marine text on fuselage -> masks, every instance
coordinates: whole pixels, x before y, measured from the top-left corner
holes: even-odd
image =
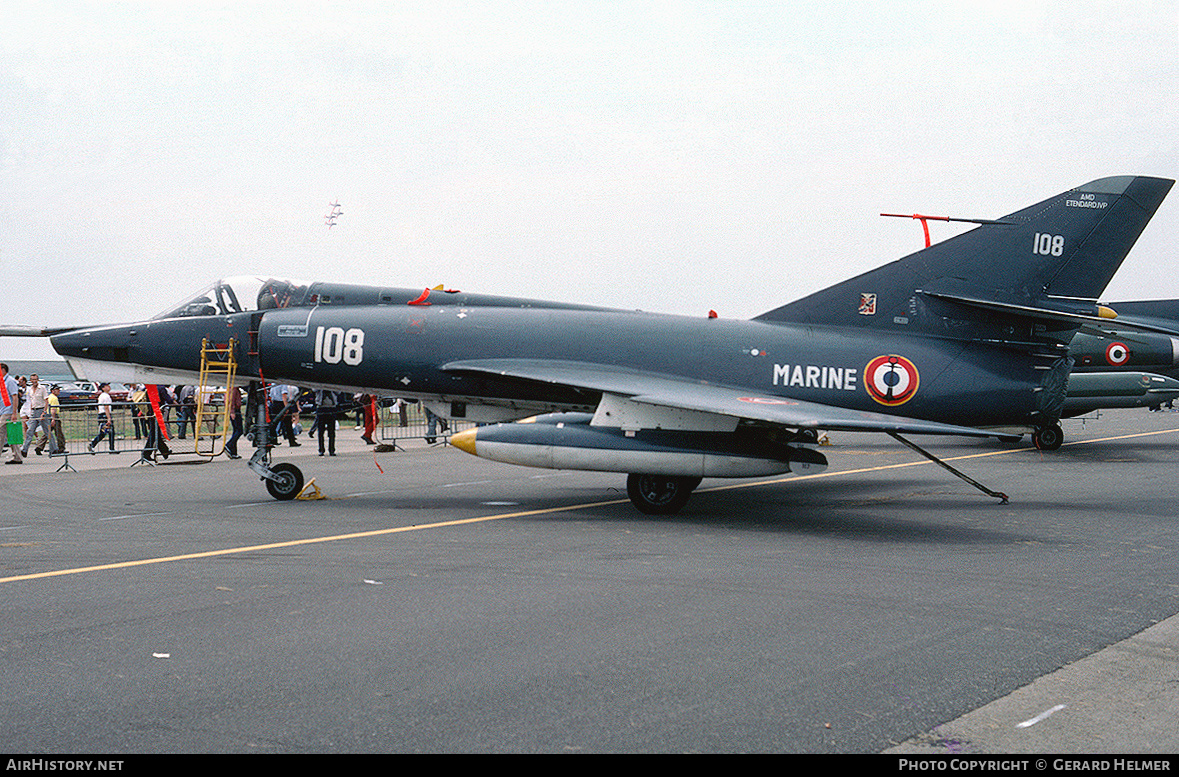
[[[858,370],[854,368],[842,368],[824,365],[775,364],[773,370],[773,385],[796,387],[853,391],[857,390]]]

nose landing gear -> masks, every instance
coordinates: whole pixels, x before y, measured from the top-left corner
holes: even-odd
[[[266,488],[273,498],[283,501],[293,499],[302,491],[304,484],[304,478],[302,472],[295,466],[287,462],[277,463],[269,469],[271,477],[262,476],[266,482]]]
[[[255,419],[250,436],[256,449],[247,466],[264,480],[267,490],[274,499],[283,501],[295,499],[304,489],[304,476],[299,468],[287,462],[282,462],[271,465],[271,442],[272,430],[265,416],[265,397],[258,382],[251,382],[247,415]]]

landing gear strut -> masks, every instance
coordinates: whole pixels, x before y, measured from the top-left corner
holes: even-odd
[[[1032,437],[1035,447],[1040,450],[1049,451],[1057,450],[1063,444],[1063,430],[1058,423],[1050,426],[1038,427],[1033,433]]]
[[[666,515],[678,513],[686,504],[691,493],[700,483],[703,478],[695,477],[630,474],[627,481],[627,490],[629,498],[637,509],[646,514],[655,515]]]
[[[258,384],[254,381],[250,387],[249,400],[247,413],[255,419],[251,435],[256,449],[247,466],[255,472],[265,481],[267,490],[273,498],[284,501],[296,498],[304,487],[304,478],[302,472],[294,465],[287,462],[282,462],[271,466],[272,431],[265,417],[265,399]]]

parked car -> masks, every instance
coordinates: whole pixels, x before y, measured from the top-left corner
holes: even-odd
[[[58,395],[60,404],[82,404],[92,402],[97,396],[97,390],[93,383],[81,382],[57,384],[61,387]]]
[[[76,381],[72,383],[56,384],[60,386],[59,397],[59,402],[63,404],[81,404],[97,402],[99,392],[97,383],[89,381]],[[111,383],[110,388],[111,399],[115,402],[126,402],[130,395],[130,390],[126,385],[119,383]]]

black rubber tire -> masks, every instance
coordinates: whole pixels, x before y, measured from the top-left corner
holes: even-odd
[[[813,429],[800,429],[797,433],[797,442],[805,444],[818,444],[819,435],[817,430]]]
[[[629,498],[638,510],[648,515],[668,515],[678,513],[686,504],[694,488],[699,485],[701,478],[634,474],[629,474],[627,482],[627,490]]]
[[[1063,442],[1063,431],[1058,423],[1048,427],[1043,427],[1037,428],[1033,434],[1033,441],[1037,449],[1045,451],[1053,451],[1059,449]]]
[[[286,461],[272,466],[271,471],[280,479],[276,480],[265,479],[266,487],[271,496],[277,500],[283,501],[293,499],[302,491],[304,484],[303,474],[298,468]]]

